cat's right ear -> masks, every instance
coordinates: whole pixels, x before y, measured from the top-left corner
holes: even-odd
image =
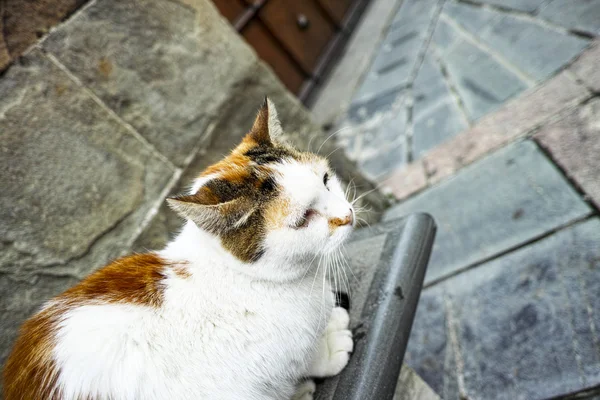
[[[248,136],[254,141],[260,145],[269,145],[272,143],[272,139],[275,139],[283,133],[276,109],[272,101],[265,97],[264,103],[258,113],[252,128]]]
[[[167,198],[167,202],[172,209],[180,216],[193,222],[199,227],[214,234],[218,235],[233,229],[244,223],[255,210],[254,205],[246,199],[242,197],[223,202],[207,188],[203,187],[198,190],[194,195],[185,195]]]

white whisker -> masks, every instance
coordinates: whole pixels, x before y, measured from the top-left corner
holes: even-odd
[[[334,132],[327,137],[322,143],[316,152],[318,154],[327,141],[329,140],[335,135],[347,129],[350,129],[350,127],[344,127]]]

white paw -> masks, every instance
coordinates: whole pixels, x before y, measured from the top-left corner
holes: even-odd
[[[313,380],[306,380],[300,384],[297,388],[295,393],[291,400],[312,400],[316,389],[316,386]]]
[[[332,312],[331,319],[326,328],[320,341],[317,353],[311,369],[311,376],[320,377],[327,377],[337,375],[347,364],[353,348],[352,332],[348,329],[349,321],[349,316],[346,310],[340,307],[335,307]]]

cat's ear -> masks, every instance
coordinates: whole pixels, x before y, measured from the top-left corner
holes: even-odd
[[[272,101],[265,97],[264,103],[258,113],[249,135],[253,140],[259,144],[264,144],[268,145],[272,143],[271,140],[276,138],[282,134],[282,130],[276,109]]]
[[[254,204],[247,199],[242,197],[227,201],[220,202],[219,197],[206,187],[202,187],[195,194],[178,196],[167,199],[169,206],[182,217],[193,221],[198,227],[215,234],[220,234],[236,228],[244,224],[255,211]]]

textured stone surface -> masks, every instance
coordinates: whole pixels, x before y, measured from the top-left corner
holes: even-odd
[[[223,102],[227,101],[240,78],[247,75],[249,69],[255,67],[258,60],[249,47],[239,40],[227,40],[232,30],[222,18],[215,18],[217,12],[209,2],[194,2],[196,9],[174,2],[158,0],[135,1],[103,0],[96,2],[53,32],[43,44],[45,50],[54,55],[119,116],[136,129],[163,154],[178,165],[183,165],[203,140],[207,140],[205,130]]]
[[[425,188],[427,184],[427,179],[424,166],[421,161],[416,161],[400,168],[396,170],[381,182],[384,190],[392,194],[396,199],[401,200]]]
[[[598,35],[600,32],[600,7],[596,1],[592,0],[553,0],[540,9],[540,16],[567,28],[586,32]]]
[[[435,48],[440,49],[446,51],[452,48],[452,46],[462,40],[462,38],[458,31],[450,24],[449,19],[444,17],[445,14],[442,12],[434,31],[432,37],[432,41]]]
[[[443,60],[447,67],[449,74],[455,83],[458,92],[462,99],[471,119],[475,120],[488,113],[497,109],[503,103],[528,87],[526,83],[487,54],[473,45],[465,41],[461,41],[446,52],[442,54]]]
[[[600,94],[600,68],[597,67],[600,65],[600,40],[595,40],[589,49],[582,54],[572,65],[570,69],[577,77],[583,81],[585,85],[595,92]]]
[[[461,133],[449,141],[429,152],[424,158],[428,177],[433,184],[459,170],[463,166],[470,164],[492,150],[501,146],[539,126],[549,119],[556,116],[562,110],[580,103],[590,96],[589,92],[581,85],[576,82],[563,72],[545,83],[531,90],[514,100],[507,103],[499,110],[482,118],[473,128]]]
[[[468,127],[468,123],[455,102],[449,95],[446,101],[438,105],[425,114],[421,114],[419,118],[414,121],[413,135],[412,140],[412,150],[415,158],[421,158],[426,152],[451,138]]]
[[[106,232],[119,224],[129,225],[129,235],[136,229],[148,210],[145,202],[157,198],[175,170],[163,161],[97,104],[65,74],[38,52],[34,52],[8,71],[0,83],[0,115],[2,122],[1,159],[3,171],[1,185],[4,189],[0,232],[6,248],[3,257],[14,253],[16,265],[10,268],[3,262],[3,269],[18,272],[24,276],[43,266],[61,265],[87,254],[89,247]],[[113,251],[122,247],[115,243]],[[107,248],[105,258],[112,252]]]
[[[460,398],[519,399],[544,399],[562,395],[598,385],[600,381],[600,352],[598,332],[600,302],[595,294],[600,290],[600,252],[597,244],[600,239],[600,221],[595,218],[558,232],[538,242],[466,272],[425,291],[422,296],[408,348],[406,361],[444,398]]]
[[[540,81],[549,77],[578,54],[588,45],[589,41],[573,36],[561,31],[532,23],[526,20],[494,11],[462,4],[456,4],[449,2],[444,9],[444,13],[455,20],[475,37],[485,43],[493,52],[498,54],[536,81]]]
[[[385,118],[378,123],[375,129],[369,130],[359,131],[363,138],[363,147],[365,153],[376,152],[380,151],[393,144],[401,141],[406,132],[407,120],[408,119],[407,110],[404,106],[394,110]]]
[[[359,162],[359,166],[365,175],[375,181],[379,181],[381,177],[383,177],[402,165],[406,162],[406,151],[404,142],[400,142],[396,144],[388,147],[380,148],[378,152],[374,156],[364,159]]]
[[[34,44],[52,28],[59,23],[84,4],[88,0],[32,0],[28,1],[16,0],[5,0],[0,3],[0,71],[4,69],[12,59],[18,58],[29,47]]]
[[[553,159],[557,162],[570,178],[574,180],[592,200],[596,206],[600,208],[600,182],[598,178],[600,174],[600,139],[600,99],[596,99],[582,106],[564,118],[554,123],[546,125],[534,136],[542,146],[547,149]]]
[[[478,2],[483,4],[487,4],[504,8],[507,8],[526,12],[531,13],[537,10],[546,0],[475,0]]]
[[[474,6],[467,4],[450,1],[446,1],[443,8],[442,21],[452,24],[457,24],[468,32],[477,35],[488,28],[496,21],[502,17],[502,14],[497,13],[484,8]]]
[[[363,101],[356,101],[352,103],[348,113],[347,119],[350,124],[359,124],[379,115],[385,114],[392,110],[400,100],[404,92],[400,90],[394,90],[371,100],[362,102]]]
[[[419,53],[427,36],[428,27],[436,9],[436,0],[408,0],[403,2],[394,19],[377,55],[374,59],[373,63],[354,97],[357,101],[364,101],[378,97],[392,90],[396,90],[407,85],[418,58]]]
[[[451,94],[450,93],[444,77],[441,71],[438,63],[430,53],[424,56],[423,62],[418,72],[413,85],[413,95],[414,99],[413,112],[413,119],[419,119],[422,115],[426,114],[443,102],[447,101]]]
[[[439,226],[425,282],[431,282],[493,255],[500,253],[578,218],[589,214],[590,210],[568,183],[531,141],[515,143],[464,169],[452,178],[394,207],[387,212],[385,218],[390,219],[414,212],[423,211],[432,214]]]
[[[0,186],[4,189],[0,198],[0,273],[4,284],[19,288],[17,293],[2,297],[2,310],[11,314],[2,321],[7,321],[0,346],[4,355],[16,331],[17,323],[43,300],[65,288],[69,284],[122,253],[143,225],[150,210],[175,172],[174,167],[159,157],[142,141],[105,110],[39,51],[34,51],[10,68],[0,81],[0,166],[4,172],[0,177]]]
[[[406,365],[403,365],[397,385],[395,394],[393,400],[440,400],[440,398],[422,379],[416,372]]]

